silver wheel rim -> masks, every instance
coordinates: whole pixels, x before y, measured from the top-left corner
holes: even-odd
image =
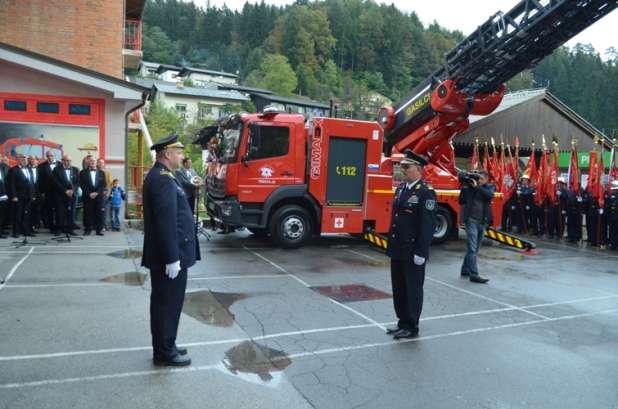
[[[296,240],[302,237],[305,229],[304,222],[300,217],[293,215],[294,216],[289,216],[285,218],[282,224],[283,228],[283,235],[287,238],[292,240]]]
[[[434,233],[434,237],[437,238],[441,238],[445,236],[447,232],[448,226],[448,222],[446,216],[442,214],[437,214],[436,221],[436,227]]]

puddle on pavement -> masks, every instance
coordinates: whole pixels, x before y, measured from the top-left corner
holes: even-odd
[[[206,290],[186,293],[182,312],[203,323],[216,326],[225,327],[231,326],[235,320],[235,316],[229,309],[234,302],[247,298],[249,295],[238,293],[227,293],[213,292]]]
[[[392,297],[390,294],[368,286],[359,284],[351,284],[349,285],[335,285],[331,286],[309,287],[313,290],[325,296],[342,303],[373,300],[388,299]]]
[[[125,273],[122,273],[109,276],[99,280],[106,283],[111,283],[122,284],[130,286],[142,286],[146,280],[147,274],[139,272],[129,272]]]
[[[129,249],[123,249],[125,250],[115,251],[107,254],[107,255],[112,257],[124,259],[137,258],[142,257],[142,252],[141,250]]]
[[[251,341],[246,341],[237,345],[225,352],[225,356],[223,363],[227,369],[235,375],[240,373],[255,374],[264,382],[272,381],[273,377],[272,372],[282,371],[291,364],[291,359],[282,351],[269,348]]]

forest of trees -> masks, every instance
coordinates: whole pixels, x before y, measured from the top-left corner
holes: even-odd
[[[434,70],[442,62],[442,56],[464,38],[463,33],[439,26],[436,22],[425,27],[415,13],[405,13],[390,5],[380,5],[371,0],[327,0],[319,1],[297,0],[295,4],[283,7],[247,3],[238,11],[224,7],[198,7],[193,3],[176,0],[148,0],[144,15],[143,52],[146,61],[195,66],[238,73],[241,83],[270,89],[282,95],[302,95],[325,102],[333,99],[339,103],[344,115],[367,118],[368,94],[375,92],[397,101]],[[611,135],[618,126],[618,53],[613,49],[603,51],[603,58],[591,45],[578,45],[572,49],[560,48],[531,71],[524,72],[509,82],[509,90],[544,87],[600,129]],[[480,22],[489,16],[479,16]]]

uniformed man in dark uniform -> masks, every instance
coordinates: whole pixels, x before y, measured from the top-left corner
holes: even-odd
[[[587,227],[588,240],[592,246],[600,246],[602,243],[601,230],[601,226],[603,209],[600,208],[598,200],[592,196],[591,192],[586,192],[585,199],[587,203],[586,225]]]
[[[605,199],[605,215],[607,224],[608,236],[608,247],[612,250],[618,250],[618,180],[611,181],[610,190]]]
[[[551,203],[548,199],[548,232],[549,238],[554,238],[561,240],[564,234],[566,219],[567,201],[568,191],[566,187],[566,179],[560,176],[558,179],[556,195],[556,203]]]
[[[579,243],[582,239],[582,231],[583,217],[582,219],[583,197],[571,190],[567,190],[567,238],[569,243]]]
[[[143,189],[144,223],[144,240],[142,265],[150,269],[152,286],[150,312],[154,364],[158,366],[185,366],[191,363],[186,350],[177,347],[175,343],[179,320],[183,305],[187,280],[187,269],[193,265],[199,257],[193,217],[184,191],[174,175],[174,171],[179,167],[183,158],[183,146],[178,140],[178,135],[169,135],[151,147],[156,153],[157,160],[145,179]]]
[[[397,327],[388,329],[387,333],[397,339],[417,337],[419,331],[419,319],[421,314],[423,302],[423,287],[425,275],[425,268],[429,253],[429,248],[434,234],[436,219],[436,195],[432,187],[421,180],[423,167],[428,163],[424,158],[415,154],[410,150],[406,150],[404,158],[401,162],[401,168],[404,175],[404,182],[397,188],[392,208],[392,220],[389,236],[387,254],[391,259],[391,272],[394,306],[398,321]]]
[[[528,175],[523,175],[518,186],[516,193],[517,201],[518,231],[527,234],[533,225],[532,220],[534,201],[534,189],[529,184],[530,179]]]

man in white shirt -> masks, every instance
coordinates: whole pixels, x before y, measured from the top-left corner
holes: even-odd
[[[54,190],[54,185],[52,173],[57,166],[62,166],[56,161],[55,152],[49,149],[46,153],[47,160],[38,165],[38,170],[39,180],[38,184],[41,200],[41,213],[43,224],[53,234],[57,233],[58,228],[55,216],[56,211],[55,207],[56,201]]]
[[[103,236],[103,214],[105,210],[104,200],[104,192],[106,189],[105,174],[96,168],[96,160],[92,156],[88,161],[88,168],[80,171],[80,186],[83,193],[84,225],[84,235],[89,235],[94,227],[97,235]]]

